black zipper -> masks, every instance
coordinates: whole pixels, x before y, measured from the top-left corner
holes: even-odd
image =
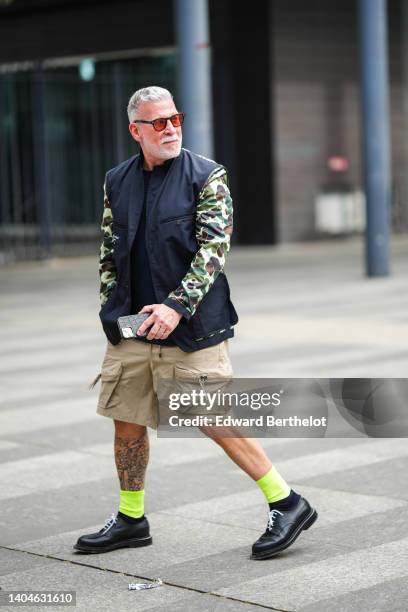
[[[160,224],[162,224],[176,220],[178,221],[190,217],[194,216],[194,213],[191,213],[180,216],[175,216],[161,221]]]
[[[228,327],[230,328],[225,328],[213,331],[214,332],[209,332],[208,334],[204,336],[199,338],[195,338],[194,341],[200,341],[208,339],[216,335],[224,332],[228,330],[226,329],[231,329],[234,327],[232,326]]]
[[[116,222],[118,221],[113,220],[112,225],[113,228],[123,229],[127,230],[128,228],[128,226],[122,223]]]

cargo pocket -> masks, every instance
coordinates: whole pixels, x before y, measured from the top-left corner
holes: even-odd
[[[185,381],[191,382],[202,383],[208,380],[209,376],[208,372],[203,371],[203,372],[195,370],[188,369],[178,365],[175,365],[174,370],[174,376],[176,380]]]
[[[180,396],[183,395],[185,399],[178,407],[178,413],[180,414],[192,416],[206,414],[207,412],[205,403],[196,405],[196,403],[187,401],[186,396],[188,395],[191,399],[194,393],[195,394],[201,390],[207,391],[208,383],[208,373],[201,371],[195,371],[175,364],[174,369],[174,383],[172,389],[173,394],[175,393]]]
[[[231,380],[233,376],[233,372],[229,356],[229,349],[227,340],[217,345],[196,351],[188,354],[188,357],[175,363],[174,370],[174,378],[181,381],[197,382],[201,385],[206,382]]]
[[[187,394],[192,397],[193,392],[196,392],[202,390],[206,391],[208,386],[208,372],[193,371],[175,364],[174,369],[174,391],[179,394]],[[188,407],[185,411],[181,405],[178,412],[192,412],[191,405],[187,404]]]
[[[121,362],[116,362],[116,363],[108,365],[102,368],[101,377],[101,389],[98,403],[98,407],[104,409],[112,407],[112,397],[118,385],[122,375],[123,367]]]
[[[232,374],[225,376],[222,371],[209,368],[201,370],[193,368],[186,367],[176,364],[174,369],[175,387],[176,391],[180,394],[187,394],[193,399],[193,392],[197,393],[204,392],[204,396],[200,395],[200,400],[197,405],[193,400],[191,404],[186,401],[186,405],[179,408],[178,411],[183,414],[188,412],[189,415],[224,415],[230,411],[230,405],[228,401],[226,404],[222,397],[222,393],[227,391],[232,378]],[[210,405],[208,402],[210,396],[218,398]]]

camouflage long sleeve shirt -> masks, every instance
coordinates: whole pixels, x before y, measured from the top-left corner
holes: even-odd
[[[230,248],[230,239],[233,229],[233,210],[232,201],[229,190],[227,174],[225,168],[218,168],[209,175],[199,195],[196,210],[196,237],[199,248],[192,261],[189,269],[178,287],[170,293],[165,303],[169,305],[175,302],[181,307],[175,309],[188,318],[193,315],[204,297],[211,288],[219,274],[223,271],[227,254]]]
[[[101,225],[101,229],[103,236],[100,249],[99,262],[100,288],[100,300],[101,306],[107,302],[109,295],[115,286],[117,281],[117,274],[116,265],[114,259],[113,217],[111,207],[106,190],[106,180],[105,178],[104,191],[104,205]]]
[[[190,265],[189,269],[177,288],[173,290],[164,302],[173,307],[187,318],[193,316],[202,300],[214,283],[219,274],[223,271],[227,254],[230,248],[230,239],[233,229],[233,207],[228,185],[227,171],[223,168],[218,168],[210,174],[199,194],[196,209],[196,237],[198,245],[198,249]],[[103,238],[100,251],[100,261],[99,268],[101,284],[100,291],[101,306],[106,302],[111,291],[115,287],[117,274],[113,256],[114,250],[113,234],[112,229],[113,217],[106,191],[105,183],[104,194],[104,209],[101,227]]]

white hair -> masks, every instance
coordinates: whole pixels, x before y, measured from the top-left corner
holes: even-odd
[[[129,121],[130,122],[134,121],[136,117],[136,113],[140,105],[145,102],[152,101],[156,102],[165,99],[169,99],[173,100],[173,96],[167,89],[157,86],[150,86],[148,87],[142,88],[136,91],[131,97],[128,104],[127,110]]]

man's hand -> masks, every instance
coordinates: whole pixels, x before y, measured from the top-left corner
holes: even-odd
[[[182,316],[172,308],[164,304],[152,304],[146,305],[138,313],[143,313],[150,312],[151,314],[140,327],[136,335],[142,335],[146,329],[153,325],[146,337],[148,340],[159,339],[166,339],[169,335],[177,326]]]

